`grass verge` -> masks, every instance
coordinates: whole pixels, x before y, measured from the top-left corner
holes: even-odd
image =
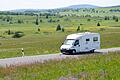
[[[119,80],[120,78],[120,57],[120,52],[115,52],[117,53],[103,54],[94,54],[78,58],[74,59],[69,58],[67,59],[55,61],[50,61],[43,63],[37,63],[29,65],[25,65],[16,67],[0,68],[0,79],[8,80],[63,80],[65,79],[69,80],[75,78],[73,79],[86,80]]]

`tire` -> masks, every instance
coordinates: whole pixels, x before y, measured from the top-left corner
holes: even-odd
[[[76,52],[76,50],[74,50],[73,49],[72,54],[75,54]]]
[[[94,49],[89,52],[94,53]]]

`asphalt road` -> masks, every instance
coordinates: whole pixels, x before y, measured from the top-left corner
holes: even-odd
[[[70,55],[64,55],[60,53],[58,54],[50,54],[44,55],[32,56],[28,56],[20,57],[12,58],[0,59],[0,67],[8,67],[13,65],[16,66],[27,64],[31,64],[34,63],[39,62],[43,63],[44,61],[53,60],[59,60],[67,58],[77,58],[77,57],[89,55],[89,52],[88,54],[84,54]],[[95,51],[96,55],[98,53],[103,53],[104,54],[110,52],[119,52],[120,51],[120,47],[116,48],[112,48],[104,49],[97,50]]]

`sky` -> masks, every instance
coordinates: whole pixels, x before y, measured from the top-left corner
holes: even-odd
[[[8,10],[21,9],[52,9],[57,8],[64,7],[72,5],[84,4],[88,4],[100,6],[105,7],[105,6],[109,6],[120,5],[120,0],[0,0],[0,11]]]

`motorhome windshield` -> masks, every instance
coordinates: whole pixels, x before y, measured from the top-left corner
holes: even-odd
[[[64,45],[72,45],[73,44],[75,40],[73,39],[66,39],[64,43]]]

